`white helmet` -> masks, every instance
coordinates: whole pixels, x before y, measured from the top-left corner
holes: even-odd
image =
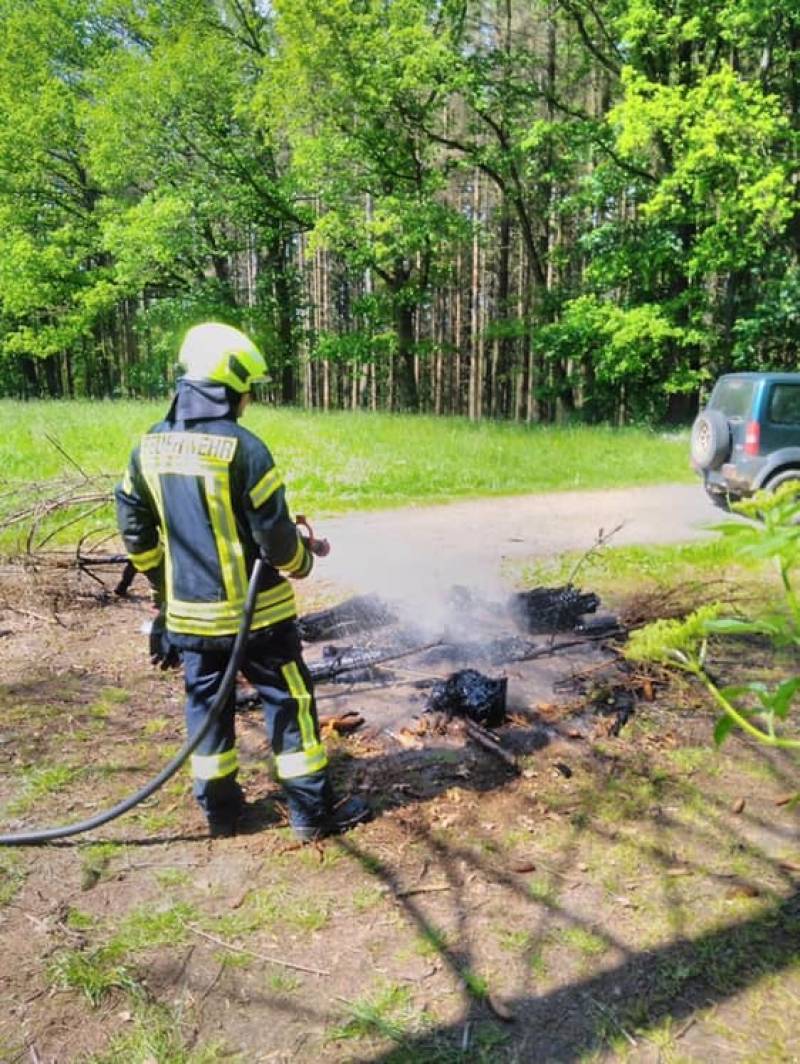
[[[266,371],[266,361],[257,347],[244,333],[228,325],[215,322],[208,322],[190,328],[184,339],[179,352],[179,362],[184,368],[186,378],[193,380],[207,380],[226,385],[239,393],[249,392],[252,382],[265,379]]]

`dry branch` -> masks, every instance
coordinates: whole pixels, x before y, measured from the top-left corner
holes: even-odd
[[[299,964],[282,959],[273,957],[242,947],[236,946],[229,942],[208,933],[191,924],[183,924],[188,930],[220,947],[233,952],[252,957],[267,963],[294,970],[322,976],[330,976],[330,971]]]

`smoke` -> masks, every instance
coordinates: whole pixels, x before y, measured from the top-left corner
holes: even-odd
[[[393,606],[405,627],[412,628],[425,638],[434,639],[446,633],[448,638],[460,642],[475,640],[496,633],[491,609],[482,608],[486,603],[505,604],[510,590],[501,579],[499,556],[496,567],[487,566],[485,548],[470,540],[469,533],[457,535],[448,543],[433,535],[423,548],[419,536],[403,538],[401,529],[390,536],[367,515],[362,526],[355,528],[348,523],[347,534],[331,535],[332,553],[318,563],[317,572],[321,578],[333,581],[346,594],[374,594]]]

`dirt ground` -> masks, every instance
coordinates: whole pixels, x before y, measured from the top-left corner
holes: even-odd
[[[256,710],[239,715],[242,776],[254,811],[246,834],[228,840],[208,841],[184,772],[134,812],[91,835],[37,849],[0,849],[0,1061],[55,1062],[368,1061],[800,1061],[800,864],[795,761],[733,739],[717,754],[710,747],[713,719],[688,690],[617,670],[613,650],[596,643],[482,670],[508,676],[510,721],[497,731],[519,772],[466,737],[458,724],[438,733],[420,725],[427,678],[446,674],[451,663],[422,655],[392,662],[389,685],[319,685],[321,714],[359,710],[366,724],[352,735],[327,737],[337,787],[367,797],[376,819],[342,838],[300,848],[291,839]],[[132,601],[43,603],[0,612],[0,831],[80,819],[127,794],[159,768],[183,739],[181,678],[151,671],[140,626],[149,614],[139,583]],[[612,704],[619,684],[636,695],[635,712],[616,736]],[[311,585],[303,605],[313,609],[331,590]],[[742,672],[741,660],[717,663]]]

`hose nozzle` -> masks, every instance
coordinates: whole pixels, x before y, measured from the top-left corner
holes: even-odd
[[[314,555],[318,557],[326,557],[330,552],[330,545],[328,539],[317,539],[309,522],[304,515],[296,515],[295,522],[297,527],[305,529],[309,548]]]

